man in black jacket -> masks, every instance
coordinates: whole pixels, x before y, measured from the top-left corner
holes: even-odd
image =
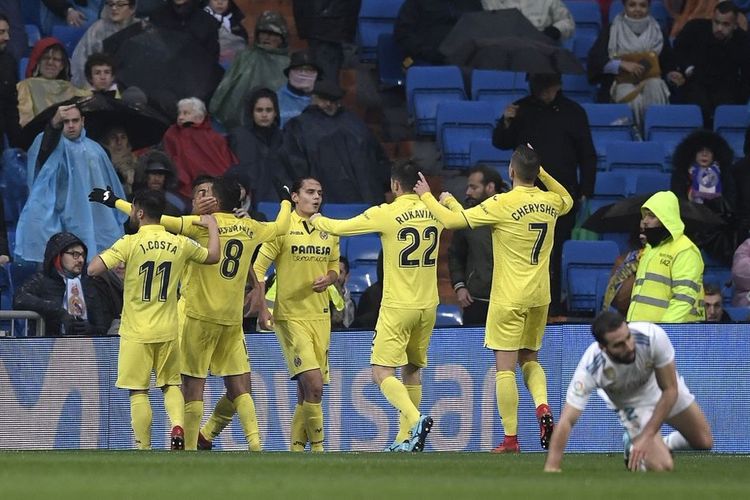
[[[736,5],[730,1],[718,2],[714,10],[712,19],[695,19],[688,22],[675,39],[674,50],[679,69],[668,73],[667,77],[671,83],[678,87],[673,101],[698,104],[702,110],[705,128],[712,129],[714,109],[720,104],[745,104],[750,96],[750,38],[746,32],[738,27],[737,21],[741,14]]]
[[[4,147],[3,135],[7,135],[10,145],[16,144],[20,135],[17,92],[16,88],[17,80],[17,62],[8,50],[8,45],[10,38],[10,24],[8,18],[0,12],[0,154]]]
[[[561,78],[559,74],[537,74],[529,76],[530,95],[510,104],[506,109],[493,134],[493,144],[500,149],[512,149],[522,144],[530,144],[541,157],[544,169],[555,179],[562,184],[576,201],[573,210],[558,219],[556,226],[553,252],[550,264],[551,293],[550,316],[558,316],[562,313],[561,304],[560,275],[562,244],[571,237],[579,204],[593,194],[596,172],[597,158],[586,113],[579,104],[563,95],[561,91]]]
[[[455,231],[449,250],[449,268],[452,285],[463,310],[463,325],[484,325],[487,317],[493,270],[492,234],[490,226],[482,226],[475,229],[464,229]],[[505,191],[507,187],[497,171],[489,167],[483,165],[471,169],[468,175],[465,207],[469,208],[477,205],[488,198]]]
[[[218,32],[219,22],[201,8],[199,0],[168,0],[165,5],[151,14],[150,21],[157,27],[186,32],[191,35],[218,63],[220,51],[220,47],[218,39]]]
[[[319,180],[325,190],[326,201],[332,203],[362,203],[377,204],[385,202],[385,193],[390,191],[390,162],[378,140],[359,117],[343,108],[340,103],[345,92],[334,83],[326,80],[315,84],[311,104],[300,115],[289,120],[284,128],[283,145],[279,153],[289,180],[312,176]]]
[[[46,247],[42,271],[38,272],[16,290],[13,306],[17,310],[31,310],[44,317],[46,324],[46,335],[54,336],[63,335],[100,335],[106,333],[114,317],[101,306],[102,302],[90,280],[83,271],[86,262],[87,248],[79,238],[70,232],[55,233],[49,240]]]

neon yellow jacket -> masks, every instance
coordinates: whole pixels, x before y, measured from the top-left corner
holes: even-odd
[[[663,191],[655,194],[644,203],[643,207],[652,211],[670,233],[671,237],[655,247],[647,245],[639,263],[627,316],[627,321],[646,321],[668,323],[681,323],[705,320],[702,279],[704,267],[703,260],[699,250],[695,245],[684,233],[684,225],[679,215],[679,201],[671,191]]]

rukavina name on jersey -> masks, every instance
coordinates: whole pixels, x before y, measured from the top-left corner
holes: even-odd
[[[140,248],[144,254],[151,250],[165,250],[172,254],[176,254],[178,249],[177,246],[170,242],[166,241],[152,240],[145,243],[139,243]]]
[[[414,219],[431,219],[437,221],[433,215],[429,210],[425,209],[415,209],[406,211],[395,217],[395,221],[399,224],[403,224],[408,221]]]
[[[530,203],[522,206],[515,210],[511,215],[512,218],[517,221],[526,215],[534,213],[545,213],[555,218],[559,217],[558,216],[558,210],[555,208],[545,203]]]

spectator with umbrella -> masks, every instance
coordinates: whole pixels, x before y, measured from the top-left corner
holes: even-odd
[[[562,0],[481,0],[485,10],[517,9],[541,32],[555,42],[567,40],[573,36],[575,29],[575,22],[570,12]]]

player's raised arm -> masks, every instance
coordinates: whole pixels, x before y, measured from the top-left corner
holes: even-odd
[[[309,219],[313,226],[319,230],[338,236],[351,236],[378,232],[381,225],[378,221],[379,207],[372,207],[365,212],[348,220],[340,220],[328,218],[318,213],[313,215]]]
[[[107,186],[107,189],[98,188],[94,188],[89,195],[89,201],[103,204],[111,208],[115,208],[120,211],[129,215],[131,211],[132,204],[116,196],[111,187]],[[177,217],[162,215],[160,222],[167,230],[175,234],[182,234],[184,228],[189,227],[190,224],[186,224],[182,217]]]
[[[566,403],[559,421],[556,425],[552,437],[544,468],[544,472],[561,472],[560,466],[564,450],[569,438],[570,432],[582,413],[582,411]]]
[[[557,181],[540,166],[538,175],[539,179],[549,191],[557,194],[562,197],[563,205],[562,209],[560,211],[560,215],[563,215],[569,212],[573,206],[573,200],[571,196],[564,186]]]
[[[193,225],[203,227],[208,230],[208,240],[207,245],[208,255],[206,259],[203,263],[206,264],[214,264],[219,262],[221,254],[219,242],[218,227],[216,220],[212,215],[201,215],[199,220],[193,221]]]
[[[470,226],[463,213],[463,209],[454,211],[441,205],[434,197],[431,193],[430,187],[426,179],[423,174],[419,172],[419,180],[415,186],[414,191],[425,204],[432,214],[448,229],[462,229]],[[451,200],[453,197],[444,193],[440,199],[447,205],[456,208]]]

